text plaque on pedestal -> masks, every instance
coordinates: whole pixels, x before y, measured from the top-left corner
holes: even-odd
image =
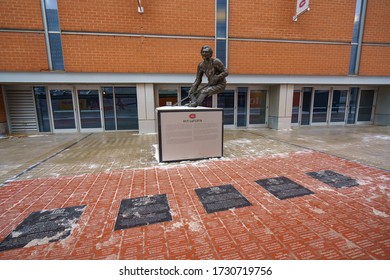
[[[182,106],[167,106],[157,108],[158,133],[159,149],[159,162],[165,162],[202,159],[223,156],[223,109],[216,108],[198,107],[193,108]]]

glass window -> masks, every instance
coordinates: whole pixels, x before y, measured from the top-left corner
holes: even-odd
[[[358,114],[358,121],[367,121],[365,122],[371,121],[372,111],[374,96],[374,90],[361,90]]]
[[[328,101],[329,97],[329,90],[315,90],[314,98],[312,122],[317,123],[322,122],[326,122],[327,120]]]
[[[247,96],[248,88],[244,87],[239,87],[238,90],[237,110],[237,127],[246,127],[247,125]]]
[[[293,93],[293,97],[292,112],[291,123],[298,123],[299,118],[299,114],[300,96],[300,91],[299,89],[295,89]]]
[[[359,38],[361,31],[362,12],[363,6],[363,0],[356,0],[356,5],[354,23],[352,38],[352,43],[350,59],[349,74],[352,75],[356,75],[357,73],[356,69],[357,70],[356,66],[358,58]]]
[[[224,65],[227,65],[227,8],[228,10],[227,0],[217,0],[216,3],[216,47],[215,56],[219,59],[221,60]]]
[[[216,57],[221,60],[221,61],[225,66],[226,64],[226,53],[227,55],[226,48],[226,40],[217,39],[216,44]]]
[[[117,126],[117,130],[127,130],[138,129],[138,115],[137,104],[136,87],[115,87],[114,90],[115,96],[116,114]]]
[[[334,90],[333,93],[332,102],[331,117],[330,122],[345,122],[346,108],[348,91],[346,90]]]
[[[252,124],[265,124],[266,118],[266,103],[267,91],[265,90],[251,90],[250,93],[250,102],[249,123]]]
[[[47,34],[49,42],[50,47],[49,52],[50,50],[50,55],[52,67],[51,71],[52,70],[64,70],[64,64],[62,44],[61,37],[60,28],[59,17],[58,13],[57,0],[44,0],[47,29],[48,34]]]
[[[351,88],[350,98],[349,102],[349,106],[347,122],[349,124],[354,124],[356,119],[357,107],[357,100],[358,96],[359,88]]]
[[[159,107],[166,106],[171,106],[175,105],[178,101],[177,94],[177,90],[175,89],[164,90],[160,89],[158,93],[159,93]]]
[[[52,63],[53,70],[64,70],[64,66],[63,55],[62,46],[61,35],[57,33],[50,33],[49,36],[50,48]]]
[[[311,107],[312,89],[311,87],[305,87],[303,91],[302,110],[301,121],[301,125],[309,125],[310,123]]]
[[[223,121],[224,125],[234,125],[234,90],[226,90],[222,93],[218,93],[218,106],[219,108],[223,108]]]
[[[104,118],[105,130],[116,130],[115,113],[114,101],[114,97],[113,88],[111,87],[104,87],[102,88],[103,98],[103,104]]]
[[[51,102],[53,114],[54,128],[57,129],[72,129],[76,128],[75,122],[74,111],[72,92],[71,90],[58,90],[54,89],[50,91]]]
[[[56,0],[45,0],[46,16],[47,24],[49,32],[50,31],[60,31],[59,22],[58,9]]]
[[[217,0],[217,6],[216,25],[216,34],[217,38],[226,38],[227,36],[227,0]]]
[[[34,92],[35,102],[37,114],[38,123],[40,132],[49,132],[51,131],[49,117],[47,99],[46,92],[46,88],[44,87],[34,87]]]
[[[101,122],[100,105],[99,94],[98,90],[78,90],[78,96],[80,115],[81,128],[101,128],[102,126]]]

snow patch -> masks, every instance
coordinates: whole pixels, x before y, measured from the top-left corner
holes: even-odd
[[[372,208],[374,215],[381,217],[387,218],[388,217],[390,216],[388,215],[384,212],[378,210],[374,208]]]

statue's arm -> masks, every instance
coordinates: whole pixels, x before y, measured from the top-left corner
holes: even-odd
[[[195,92],[201,83],[202,82],[203,72],[199,63],[197,70],[196,78],[190,89],[189,93],[191,94]]]
[[[221,80],[227,77],[229,73],[228,72],[227,68],[224,65],[219,59],[215,59],[215,66],[220,73],[217,75],[220,79]]]

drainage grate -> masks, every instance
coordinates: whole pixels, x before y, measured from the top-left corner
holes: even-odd
[[[336,188],[349,187],[355,186],[359,185],[356,180],[352,178],[335,172],[330,170],[323,170],[321,171],[315,172],[311,172],[305,173],[308,175],[318,180],[331,186]]]
[[[227,210],[233,208],[239,208],[253,205],[243,196],[231,185],[225,185],[219,186],[214,187],[194,189],[203,205],[207,213],[210,213]]]
[[[121,203],[114,230],[118,230],[130,228],[140,226],[158,223],[172,220],[170,212],[170,208],[166,194],[162,194],[160,195],[148,196],[129,199],[122,200]]]
[[[78,206],[41,211],[32,213],[7,236],[0,245],[0,251],[46,244],[64,239],[70,235],[72,231],[86,207],[86,205]]]
[[[296,183],[288,178],[284,177],[276,177],[272,178],[257,180],[256,183],[260,185],[279,199],[281,200],[291,198],[307,195],[314,194],[312,191]]]

